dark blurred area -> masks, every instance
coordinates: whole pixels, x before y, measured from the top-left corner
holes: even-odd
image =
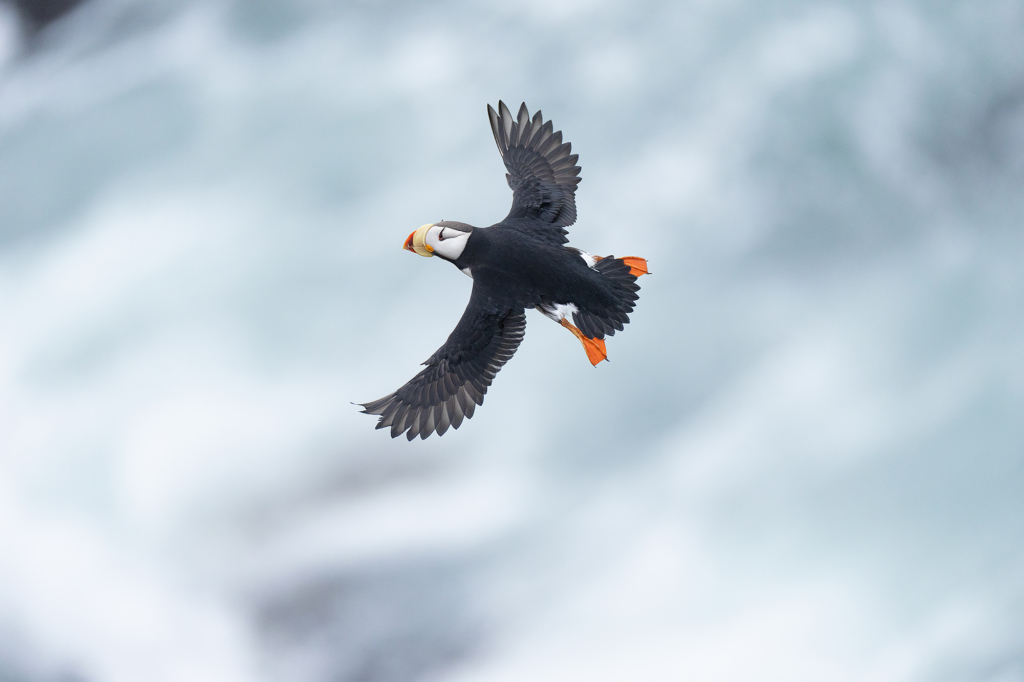
[[[50,23],[60,18],[77,6],[81,4],[84,0],[5,0],[16,9],[26,25],[29,33],[35,33]]]

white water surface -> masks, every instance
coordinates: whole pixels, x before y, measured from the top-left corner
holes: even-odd
[[[725,1],[330,2],[89,0],[36,35],[20,30],[14,12],[0,2],[0,679],[32,682],[681,680],[1011,682],[1024,680],[1024,25],[1022,1],[898,2]],[[542,109],[573,144],[583,169],[572,243],[592,253],[647,256],[651,268],[630,326],[607,342],[611,362],[591,368],[575,338],[531,312],[525,341],[471,421],[440,439],[394,442],[350,402],[376,399],[407,381],[453,329],[472,283],[438,259],[416,258],[398,248],[416,226],[446,218],[485,226],[504,218],[511,200],[484,109],[498,100]]]

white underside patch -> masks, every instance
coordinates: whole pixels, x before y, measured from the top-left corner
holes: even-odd
[[[587,263],[588,267],[594,268],[599,259],[589,253],[580,250],[580,255],[583,260]]]
[[[572,302],[563,304],[559,303],[548,306],[543,305],[537,307],[544,315],[556,322],[560,322],[563,319],[571,318],[572,313],[578,312],[578,308]]]
[[[472,270],[468,267],[460,270],[462,273],[466,275],[472,279],[473,277],[471,271]]]

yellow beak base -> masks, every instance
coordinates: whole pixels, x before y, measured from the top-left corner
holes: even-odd
[[[405,250],[412,251],[422,256],[427,257],[433,256],[433,248],[425,243],[426,232],[434,225],[432,224],[425,224],[409,235],[403,246]]]

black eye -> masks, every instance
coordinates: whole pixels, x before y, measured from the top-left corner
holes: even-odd
[[[441,228],[443,229],[439,232],[438,239],[439,241],[443,241],[444,240],[443,231],[444,233],[444,228]]]

